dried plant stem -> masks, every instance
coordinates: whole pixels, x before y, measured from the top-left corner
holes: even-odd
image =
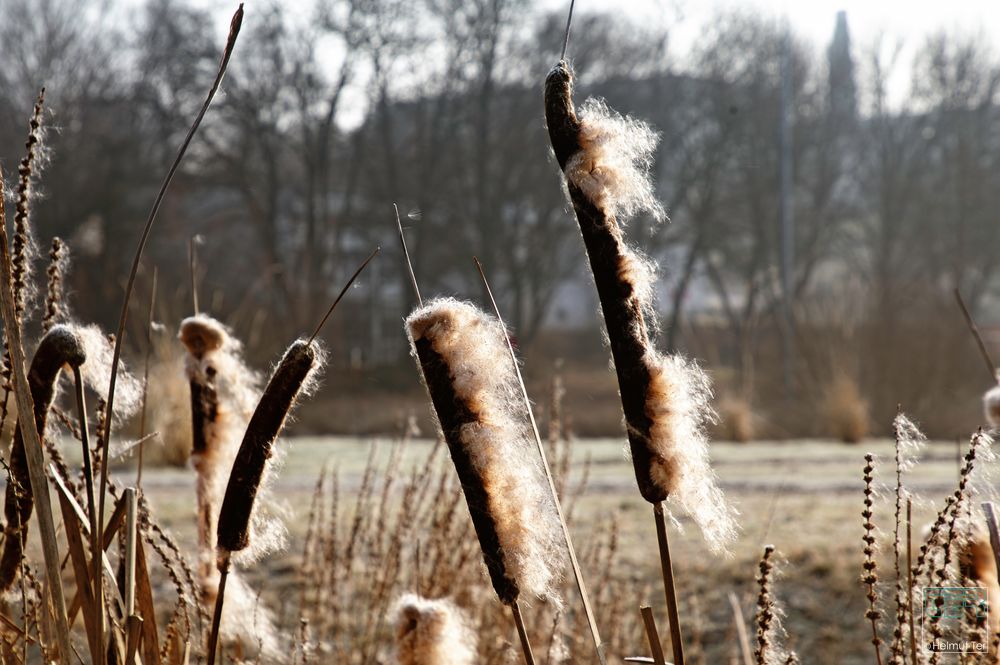
[[[684,665],[684,655],[676,592],[663,507],[662,501],[653,505],[654,520],[656,528],[665,595],[670,625],[671,638],[674,660],[674,665]]]
[[[877,564],[875,558],[875,542],[873,516],[873,489],[874,455],[870,453],[865,455],[864,479],[864,509],[862,513],[864,532],[863,538],[865,559],[863,563],[863,574],[862,579],[867,588],[867,597],[869,606],[865,616],[870,621],[872,630],[872,643],[875,649],[877,664],[882,665],[881,651],[880,647],[881,641],[878,632],[877,622],[881,615],[876,607],[877,595],[876,587],[877,583]]]
[[[991,547],[995,562],[997,566],[997,570],[1000,570],[1000,531],[995,510],[995,505],[991,502],[983,502],[981,506],[984,512],[989,534]]]
[[[570,36],[571,24],[572,26],[573,11],[575,4],[575,0],[571,0],[570,6],[568,14],[564,37],[560,60],[565,60],[566,54],[568,47]]]
[[[535,662],[531,647],[521,613],[519,603],[515,600],[510,606],[515,625],[518,633],[524,659],[526,665],[534,665]],[[213,665],[210,661],[209,665]]]
[[[153,270],[146,333],[146,346],[144,356],[144,363],[139,432],[139,438],[142,439],[146,434],[147,405],[150,362],[152,350],[152,334],[157,287],[158,268],[154,266]],[[142,478],[144,463],[144,450],[145,446],[140,444],[138,454],[137,467],[136,488],[141,494],[142,488]]]
[[[742,611],[736,594],[730,591],[728,594],[728,598],[733,614],[742,657],[744,665],[753,665],[753,657],[751,648]]]
[[[60,574],[60,561],[52,509],[45,474],[41,438],[33,418],[26,415],[34,413],[34,407],[27,380],[20,327],[15,309],[10,253],[6,228],[6,214],[0,197],[0,293],[0,305],[13,373],[13,388],[19,413],[27,416],[19,418],[19,425],[23,438],[30,480],[35,496],[46,573],[56,625],[56,635],[61,663],[69,664],[71,652],[65,602]],[[0,192],[3,188],[2,175],[0,175]]]
[[[522,395],[535,440],[537,449],[553,500],[564,537],[577,587],[581,597],[592,638],[599,661],[602,665],[606,664],[605,647],[601,638],[575,549],[561,505],[533,411],[517,358],[509,335],[505,334],[505,340]],[[477,258],[473,258],[497,318],[502,328],[507,330],[481,264]]]
[[[962,313],[966,323],[977,344],[979,350],[991,376],[991,380],[996,381],[1000,380],[997,373],[997,368],[988,351],[979,330],[966,305],[959,289],[955,288],[954,293],[957,303]]]
[[[651,650],[653,661],[655,665],[666,665],[665,659],[652,610],[649,606],[640,606],[640,613],[642,618],[647,639]]]
[[[170,184],[222,81],[238,37],[244,13],[241,3],[232,20],[225,49],[216,77],[199,112],[181,145],[161,185],[145,223],[137,245],[126,286],[113,352],[107,401],[107,417],[104,424],[103,440],[109,446],[110,440],[116,383],[130,300],[143,251],[160,207]],[[108,480],[108,454],[103,454],[101,461],[101,474],[98,519],[98,541],[102,539]],[[103,612],[103,579],[100,574],[100,559],[94,559],[94,576],[102,581],[98,584],[97,608]]]
[[[208,665],[214,665],[218,649],[218,641],[224,601],[225,590],[231,564],[231,553],[223,551],[219,555],[218,567],[220,574],[217,597],[213,617],[208,645]]]
[[[356,270],[345,284],[324,316],[320,321],[314,330],[308,341],[309,344],[314,340],[319,333],[329,317],[333,312],[341,300],[359,276],[380,251],[380,247],[376,247],[373,251]]]
[[[908,611],[910,619],[909,626],[909,642],[911,656],[913,665],[918,665],[915,631],[915,623],[913,590],[914,584],[912,554],[912,499],[908,497],[906,501],[906,548],[907,570],[907,584],[908,592],[907,597]]]
[[[761,559],[759,563],[759,569],[760,573],[757,579],[759,586],[759,592],[757,603],[756,625],[757,629],[757,647],[754,654],[757,665],[766,665],[769,651],[773,646],[771,642],[771,628],[775,619],[774,610],[774,604],[771,594],[770,584],[773,567],[771,559],[775,549],[773,545],[766,545]]]
[[[400,241],[407,266],[411,282],[418,303],[421,307],[423,303],[408,250],[397,206],[394,202],[393,206],[395,213]]]

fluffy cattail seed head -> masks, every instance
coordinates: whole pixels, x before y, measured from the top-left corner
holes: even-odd
[[[242,443],[234,461],[220,512],[217,533],[217,548],[225,552],[235,552],[247,548],[250,543],[250,526],[255,498],[263,480],[266,465],[271,457],[273,446],[291,408],[300,392],[308,389],[310,377],[322,363],[322,355],[316,343],[298,339],[288,349],[271,377],[247,427]]]
[[[474,665],[476,656],[476,637],[462,611],[447,599],[426,599],[415,594],[408,593],[403,595],[397,602],[392,612],[396,633],[397,661],[400,665]]]
[[[620,118],[600,102],[586,102],[578,115],[572,100],[572,75],[566,62],[560,62],[548,75],[545,86],[546,121],[555,156],[566,177],[567,186],[585,244],[600,302],[619,386],[631,457],[640,493],[651,504],[671,498],[695,519],[713,550],[722,550],[736,533],[735,511],[725,501],[709,462],[706,426],[715,420],[710,383],[702,369],[679,355],[664,356],[655,349],[651,336],[654,265],[625,243],[618,217],[648,211],[655,217],[663,216],[648,175],[657,134],[637,121]]]
[[[452,299],[437,299],[414,311],[406,321],[408,334],[464,492],[494,589],[503,604],[514,604],[521,591],[557,601],[555,588],[562,568],[561,526],[533,441],[533,435],[506,345],[506,331],[498,321],[470,304]]]
[[[989,389],[983,396],[983,406],[985,419],[990,426],[995,428],[1000,426],[1000,384]]]

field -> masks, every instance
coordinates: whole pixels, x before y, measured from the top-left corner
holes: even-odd
[[[871,440],[857,447],[824,441],[802,440],[744,445],[723,443],[712,445],[713,463],[725,492],[741,511],[742,532],[729,557],[712,557],[692,524],[673,540],[686,632],[695,645],[702,643],[707,663],[727,662],[736,653],[733,617],[726,593],[735,591],[749,620],[754,609],[756,563],[765,542],[776,545],[780,563],[775,593],[785,609],[789,644],[806,663],[871,663],[872,654],[864,616],[864,591],[859,581],[861,561],[861,471],[864,451],[874,451],[886,466],[877,472],[885,483],[891,482],[892,442]],[[631,464],[625,459],[620,441],[589,439],[572,442],[571,487],[587,470],[589,478],[574,506],[572,531],[581,550],[617,519],[622,555],[613,579],[639,577],[648,583],[648,594],[632,603],[636,612],[640,603],[650,603],[659,614],[663,606],[649,506],[637,494]],[[387,440],[329,437],[295,437],[282,442],[288,456],[273,485],[274,496],[287,505],[291,548],[270,558],[250,573],[251,584],[271,607],[290,616],[297,610],[286,601],[301,558],[311,495],[321,466],[328,463],[338,466],[342,491],[347,498],[356,493],[373,446],[378,460],[385,463],[393,443]],[[142,485],[162,523],[177,535],[185,551],[195,551],[193,474],[185,469],[148,469]],[[927,524],[957,481],[956,444],[930,444],[919,465],[909,474],[909,486],[919,499],[915,506],[914,525]],[[428,440],[412,440],[406,444],[399,467],[401,475],[421,465],[432,445]],[[891,493],[885,490],[876,508],[876,523],[891,536]],[[584,568],[596,591],[608,583]],[[891,561],[881,564],[885,581],[891,578]],[[689,587],[694,580],[705,580],[699,589]],[[512,654],[517,638],[511,633]],[[657,617],[663,627],[667,617]]]

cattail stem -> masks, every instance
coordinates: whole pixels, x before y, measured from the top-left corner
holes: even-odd
[[[516,355],[509,335],[505,335],[506,344],[519,385],[547,482],[556,509],[577,587],[581,597],[592,638],[599,661],[602,665],[606,664],[605,648],[601,638],[577,556],[562,509],[560,500],[558,495],[527,391]],[[474,261],[484,285],[496,316],[502,328],[507,330],[481,264],[474,256]]]
[[[220,553],[219,567],[220,575],[218,590],[214,611],[208,646],[208,665],[214,665],[218,649],[218,643],[224,600],[225,590],[231,564],[231,555],[227,552]]]
[[[912,499],[908,497],[906,501],[906,549],[907,573],[909,628],[909,643],[911,656],[913,665],[918,665],[917,652],[915,633],[915,622],[913,588],[914,586],[912,552]]]
[[[997,382],[1000,378],[998,375],[996,366],[988,351],[977,326],[966,305],[959,289],[955,287],[954,295],[967,325],[976,342],[981,355],[993,381]]]
[[[517,630],[525,663],[525,665],[534,665],[534,658],[526,629],[523,620],[518,602],[515,600],[510,606],[515,625]]]
[[[664,513],[662,502],[653,504],[654,521],[656,526],[657,537],[666,602],[667,606],[674,660],[674,665],[685,665],[684,653],[675,585]]]
[[[655,665],[666,665],[665,659],[652,610],[649,606],[640,606],[640,612],[649,645],[651,650],[653,661]]]

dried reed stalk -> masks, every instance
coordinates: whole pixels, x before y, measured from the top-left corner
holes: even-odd
[[[25,147],[26,153],[19,165],[14,224],[14,232],[11,255],[12,287],[14,299],[14,312],[18,326],[21,322],[33,294],[33,286],[31,281],[32,263],[35,258],[36,247],[30,223],[33,172],[34,172],[41,139],[41,123],[45,89],[42,88],[34,106]],[[5,338],[3,357],[3,395],[0,401],[0,430],[2,430],[8,416],[9,399],[12,387],[12,370],[10,353],[8,348],[9,340]]]
[[[665,657],[663,652],[652,609],[648,606],[641,606],[640,611],[644,626],[647,638],[652,654],[652,660],[655,665],[666,665]]]
[[[179,149],[159,189],[145,223],[137,245],[127,282],[114,345],[107,400],[108,405],[107,412],[113,415],[115,391],[130,301],[143,252],[154,222],[167,190],[221,83],[233,52],[242,23],[244,12],[242,2],[232,18],[226,44],[216,76],[206,98]],[[98,541],[102,535],[108,483],[108,454],[102,457],[98,518]],[[95,560],[94,567],[95,578],[99,578],[97,601],[98,608],[102,609],[104,604],[103,579],[100,575],[99,562]],[[103,427],[103,440],[109,442],[113,417],[108,417]]]
[[[24,440],[29,480],[38,509],[39,528],[51,602],[56,624],[55,631],[59,651],[58,657],[62,663],[68,664],[71,653],[65,603],[59,569],[59,555],[52,510],[47,487],[42,449],[41,436],[34,419],[21,417],[19,421],[19,430]],[[10,253],[6,228],[6,216],[2,196],[0,196],[0,280],[0,306],[11,362],[14,393],[19,414],[34,414],[35,410],[26,372],[20,325],[16,314]],[[0,174],[0,191],[3,191],[3,180]]]

